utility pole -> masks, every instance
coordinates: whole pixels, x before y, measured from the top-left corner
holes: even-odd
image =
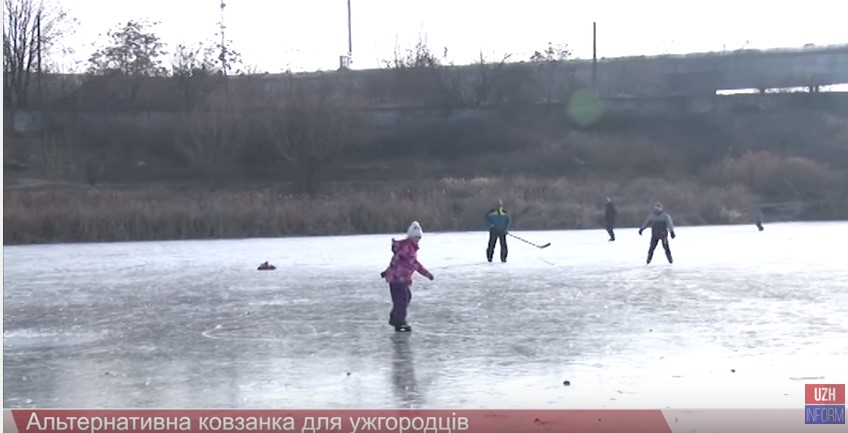
[[[347,0],[347,13],[348,35],[348,50],[346,55],[340,56],[340,70],[348,70],[352,61],[352,30],[351,7],[351,0]]]
[[[593,52],[592,75],[592,83],[593,91],[597,93],[597,29],[596,22],[593,22]]]
[[[351,7],[351,0],[347,0],[348,22],[348,56],[352,58],[352,30]]]

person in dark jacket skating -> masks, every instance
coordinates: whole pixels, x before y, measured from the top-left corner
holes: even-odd
[[[652,231],[652,235],[647,258],[647,264],[651,263],[654,251],[661,240],[666,256],[669,263],[674,263],[670,249],[668,238],[669,232],[673,240],[676,237],[674,229],[673,221],[670,215],[664,211],[663,206],[659,201],[654,205],[652,213],[646,219],[639,230],[640,237],[644,229],[650,226]]]
[[[610,237],[609,241],[615,241],[614,226],[617,215],[617,211],[613,201],[610,197],[607,197],[607,203],[605,209],[605,216],[606,230]]]
[[[485,219],[489,228],[489,237],[488,246],[486,252],[488,261],[492,263],[493,259],[495,246],[498,241],[500,242],[500,258],[502,262],[506,262],[508,253],[506,238],[511,223],[510,216],[504,208],[502,200],[498,200],[495,207],[488,212]]]

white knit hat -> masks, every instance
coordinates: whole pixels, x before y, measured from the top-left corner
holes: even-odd
[[[423,230],[420,225],[417,221],[413,221],[409,227],[407,231],[407,238],[419,237],[420,239],[423,235]]]

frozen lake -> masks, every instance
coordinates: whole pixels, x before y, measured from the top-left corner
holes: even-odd
[[[553,245],[541,251],[510,237],[510,260],[507,264],[485,262],[486,233],[429,233],[425,233],[419,259],[436,275],[433,283],[417,276],[410,312],[411,334],[398,334],[387,324],[390,300],[387,286],[378,276],[390,260],[390,235],[343,237],[23,246],[4,247],[4,407],[143,408],[724,408],[803,408],[805,383],[848,383],[848,255],[844,252],[848,223],[772,224],[759,233],[754,226],[679,227],[672,248],[676,262],[670,266],[659,248],[651,265],[644,265],[649,236],[638,236],[635,229],[619,229],[617,242],[608,242],[605,231],[516,232],[520,237]],[[278,269],[259,273],[256,266],[267,259]]]

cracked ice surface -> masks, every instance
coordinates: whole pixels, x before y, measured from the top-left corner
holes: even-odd
[[[486,233],[425,233],[419,259],[437,275],[433,282],[417,278],[410,312],[411,334],[396,334],[387,322],[390,303],[387,286],[377,276],[390,260],[390,235],[341,237],[22,246],[4,247],[4,407],[375,408],[418,407],[439,408],[726,408],[730,407],[799,408],[803,403],[803,383],[847,383],[848,372],[848,262],[841,248],[848,237],[848,223],[770,224],[762,234],[752,226],[680,227],[672,244],[676,264],[668,265],[660,247],[651,266],[643,264],[649,236],[638,237],[634,229],[617,229],[619,241],[607,243],[604,231],[516,232],[519,236],[552,246],[541,251],[510,237],[510,262],[485,264]],[[259,273],[256,266],[268,259],[278,270]]]

